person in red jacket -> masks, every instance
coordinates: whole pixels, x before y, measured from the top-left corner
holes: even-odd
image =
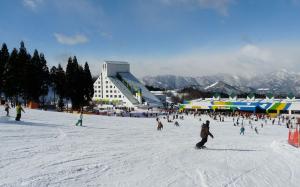
[[[201,141],[196,144],[196,147],[200,149],[205,148],[204,144],[207,142],[208,136],[212,136],[210,137],[213,138],[215,137],[210,133],[209,128],[210,121],[208,119],[205,124],[203,124],[201,129],[200,136],[202,139]]]

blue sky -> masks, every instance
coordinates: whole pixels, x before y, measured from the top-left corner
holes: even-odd
[[[239,74],[246,69],[249,76],[255,74],[284,68],[299,71],[300,49],[299,43],[300,31],[300,0],[71,0],[1,0],[0,5],[0,43],[6,42],[9,48],[19,47],[19,41],[24,40],[28,50],[32,51],[36,48],[45,54],[50,65],[65,64],[68,56],[76,55],[82,63],[88,61],[94,74],[98,74],[103,60],[120,60],[129,61],[132,65],[132,69],[138,76],[164,74],[192,75],[193,76],[220,73],[228,73]]]

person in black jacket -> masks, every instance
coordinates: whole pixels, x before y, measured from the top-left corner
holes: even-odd
[[[205,124],[203,124],[201,129],[200,136],[202,139],[201,141],[196,144],[196,147],[200,149],[206,147],[203,145],[207,142],[208,136],[211,136],[213,138],[215,137],[210,133],[209,128],[210,121],[208,119]]]

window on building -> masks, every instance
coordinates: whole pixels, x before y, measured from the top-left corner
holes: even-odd
[[[116,89],[115,91],[114,89],[114,93],[117,93]]]
[[[112,96],[114,95],[110,95],[110,98],[114,97]]]
[[[114,98],[117,98],[117,95],[114,95]]]
[[[112,93],[112,90],[110,90],[110,93]]]
[[[108,81],[106,81],[106,84],[108,84]]]
[[[109,96],[110,95],[106,95],[107,99]]]
[[[112,86],[109,87],[112,88]]]
[[[109,93],[108,89],[107,91],[106,89],[106,93]]]
[[[100,86],[97,87],[100,88]]]
[[[119,95],[119,99],[120,98],[123,96]]]

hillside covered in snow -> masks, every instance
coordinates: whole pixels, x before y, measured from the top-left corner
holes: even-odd
[[[211,131],[215,137],[214,139],[209,138],[206,150],[197,150],[193,147],[200,139],[199,134],[201,123],[199,119],[191,116],[179,121],[180,127],[175,127],[172,123],[168,123],[163,119],[164,128],[161,132],[157,131],[155,119],[130,118],[83,115],[83,128],[74,125],[80,115],[26,109],[21,122],[14,121],[13,117],[5,117],[2,106],[1,111],[0,124],[0,186],[81,186],[126,186],[130,187],[137,186],[166,186],[191,187],[200,186],[204,187],[227,186],[284,186],[295,187],[300,184],[300,150],[287,144],[288,131],[285,126],[271,125],[270,120],[264,128],[259,127],[260,121],[256,125],[259,129],[258,135],[247,124],[244,137],[239,135],[239,127],[232,126],[232,119],[228,118],[222,123],[211,120]],[[209,118],[202,116],[202,121]],[[11,116],[15,115],[13,110]]]
[[[286,94],[292,93],[295,95],[299,95],[300,87],[300,74],[283,69],[278,71],[255,75],[251,77],[245,77],[240,75],[222,74],[218,74],[214,75],[193,77],[185,76],[166,75],[156,76],[146,76],[142,79],[145,84],[151,86],[168,89],[180,89],[188,87],[194,87],[205,91],[207,87],[212,92],[219,92],[221,91],[228,94],[233,93],[239,94],[240,93],[260,93],[267,94],[265,93]]]

